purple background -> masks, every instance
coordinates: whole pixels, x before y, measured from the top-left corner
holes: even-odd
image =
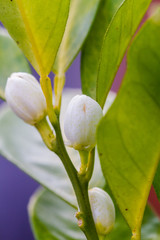
[[[38,183],[36,182],[24,173],[11,163],[7,161],[2,157],[0,157],[0,240],[34,240],[32,233],[30,229],[27,211],[27,207],[28,201],[34,190],[38,187]],[[81,84],[80,83],[80,54],[76,59],[67,73],[67,78],[65,87],[79,88]],[[125,57],[116,76],[116,78],[111,90],[117,91],[120,85],[123,76],[125,71],[126,62]],[[156,204],[158,204],[152,189],[152,197],[149,198]]]

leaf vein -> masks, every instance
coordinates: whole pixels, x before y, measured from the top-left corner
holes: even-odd
[[[43,75],[43,65],[40,57],[39,52],[37,48],[36,42],[30,26],[26,15],[22,1],[23,0],[16,0],[19,10],[20,13],[23,21],[26,28],[26,32],[28,33],[28,36],[30,39],[33,51],[34,54],[36,59],[39,66],[41,75]]]

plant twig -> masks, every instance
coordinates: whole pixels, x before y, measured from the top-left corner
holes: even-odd
[[[88,194],[88,183],[85,178],[82,177],[84,176],[79,175],[70,158],[66,150],[61,133],[61,131],[59,121],[54,125],[54,127],[56,134],[56,139],[57,147],[56,152],[57,154],[60,158],[65,168],[70,179],[76,195],[80,211],[81,212],[77,215],[79,220],[78,222],[80,227],[86,236],[88,240],[99,240],[98,235],[95,226],[90,206]]]

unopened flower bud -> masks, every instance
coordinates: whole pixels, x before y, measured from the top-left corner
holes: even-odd
[[[96,228],[99,235],[105,235],[109,233],[112,229],[114,225],[115,221],[115,208],[112,200],[108,194],[106,192],[99,188],[96,187],[89,190],[89,198],[91,206],[92,213]]]
[[[95,146],[96,142],[96,128],[99,122],[103,115],[103,114],[102,110],[100,106],[96,101],[89,97],[85,95],[76,95],[71,101],[68,106],[65,117],[64,122],[64,131],[69,143],[67,144],[78,150],[80,150],[90,148]]]
[[[42,91],[39,83],[38,82],[31,74],[18,72],[19,73],[14,73],[8,78],[6,86],[5,93],[6,100],[9,105],[16,115],[22,119],[26,122],[32,125],[36,124],[38,122],[44,118],[46,114],[46,101]]]

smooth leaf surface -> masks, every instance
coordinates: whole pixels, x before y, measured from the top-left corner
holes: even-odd
[[[96,86],[97,82],[98,70],[100,55],[104,36],[106,31],[109,26],[110,23],[116,12],[120,6],[124,1],[125,0],[102,0],[100,4],[98,12],[90,32],[84,45],[82,49],[81,64],[81,75],[82,89],[83,93],[93,98],[94,99],[96,99]]]
[[[160,202],[160,162],[159,164],[154,178],[153,185],[156,192],[156,194]]]
[[[54,240],[69,240],[73,239],[82,240],[86,240],[83,234],[77,225],[77,221],[75,217],[75,212],[78,210],[70,206],[55,195],[50,193],[51,192],[41,190],[35,193],[31,199],[29,205],[29,211],[30,219],[34,233],[36,237],[36,240],[41,240],[45,239]],[[148,207],[145,212],[142,228],[142,240],[160,240],[160,222],[159,220]],[[124,220],[117,208],[116,215],[116,221],[115,226],[112,232],[107,236],[105,240],[114,240],[121,239],[126,240],[130,239],[131,235],[130,229]]]
[[[122,60],[129,43],[131,40],[139,24],[149,5],[152,0],[125,0],[121,6],[116,13],[109,27],[106,32],[101,52],[101,57],[100,57],[98,73],[97,81],[96,98],[100,105],[103,106],[105,102],[106,97],[110,89],[120,64]]]
[[[56,58],[56,61],[54,67],[54,72],[59,73],[65,73],[68,68],[76,56],[80,49],[90,29],[99,5],[100,1],[101,0],[94,0],[90,1],[82,0],[72,0],[70,9],[69,16],[66,27],[62,42]]]
[[[53,64],[63,35],[68,15],[70,0],[60,1],[62,0],[41,0],[37,1],[27,0],[15,0],[11,1],[5,0],[0,0],[0,19],[18,45],[23,51],[25,55],[39,74],[44,75],[48,75],[51,70]]]
[[[147,206],[145,212],[143,221],[142,226],[142,233],[141,240],[159,240],[160,238],[160,220],[154,214],[151,209]],[[125,222],[122,216],[118,210],[117,208],[117,217],[115,227],[113,231],[111,232],[106,240],[115,240],[119,239],[128,240],[131,238],[131,233],[128,226]]]
[[[37,240],[42,240],[46,239],[53,240],[73,240],[77,239],[80,240],[85,239],[83,233],[79,230],[75,216],[77,209],[72,207],[55,195],[54,195],[49,192],[45,191],[42,191],[38,192],[31,198],[29,206],[29,213],[32,225],[33,230]]]
[[[6,31],[4,29],[0,28],[0,98],[1,98],[5,99],[4,92],[7,79],[10,75],[11,73],[16,72],[30,72],[30,68],[28,63],[26,59],[20,50],[14,42],[8,35]]]
[[[157,20],[152,19],[148,21],[138,34],[131,47],[128,54],[128,69],[121,89],[115,101],[110,110],[102,120],[98,130],[98,148],[101,161],[102,170],[122,213],[133,231],[139,231],[144,210],[152,182],[158,165],[160,153],[160,127],[159,123],[160,117],[160,80],[159,82],[160,70],[159,66],[160,58],[159,44],[160,32],[160,19],[158,14]]]
[[[5,106],[3,106],[0,111],[0,154],[16,165],[25,172],[45,187],[67,201],[74,205],[77,204],[73,190],[70,182],[67,176],[63,166],[59,158],[53,153],[46,148],[41,139],[39,134],[34,127],[28,125],[18,118]],[[105,181],[102,174],[100,165],[97,153],[96,155],[96,161],[94,173],[91,182],[90,186],[104,186]],[[63,97],[62,104],[61,125],[63,130],[63,124],[64,114],[68,104],[72,97],[80,93],[80,90],[66,90]],[[78,167],[80,162],[78,153],[70,148],[68,148],[68,151],[74,164]],[[114,99],[115,95],[111,93],[110,97],[106,103],[106,109],[110,106]]]
[[[35,128],[25,123],[20,119],[16,117],[14,113],[8,108],[5,106],[3,106],[0,112],[0,154],[9,160],[41,184],[48,189],[74,205],[76,205],[76,202],[73,190],[69,180],[61,162],[57,155],[50,151],[43,143],[39,134]],[[66,105],[71,97],[75,94],[75,91],[65,95],[67,95],[64,100],[64,110],[66,107]],[[71,152],[73,161],[77,162],[77,155],[73,152]]]

